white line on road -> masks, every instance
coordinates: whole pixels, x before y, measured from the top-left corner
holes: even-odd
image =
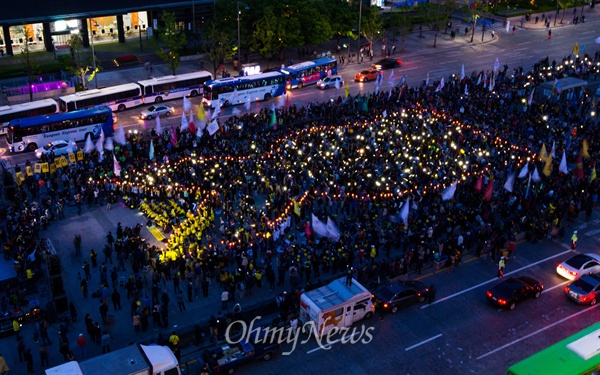
[[[430,304],[421,306],[421,309],[427,308],[433,305],[450,299],[480,287],[484,285],[488,284],[497,280],[497,278],[494,278],[476,285],[461,291],[442,298],[435,301]],[[525,266],[513,271],[506,273],[505,276],[517,273],[523,270],[552,259],[566,254],[572,252],[570,249],[563,252],[556,254],[552,256],[538,261]]]
[[[323,349],[327,349],[333,345],[340,342],[343,339],[341,338],[329,343],[328,343],[325,345],[320,346],[306,352],[308,354],[310,354],[319,350]],[[355,332],[354,334],[346,338],[344,337],[345,340],[348,340],[357,335],[361,333],[362,332]]]
[[[572,282],[572,280],[568,280],[564,282],[563,282],[546,289],[544,289],[544,292],[547,292],[567,284]]]
[[[460,60],[446,60],[442,62],[439,62],[440,65],[444,64],[444,65],[448,63],[458,62]]]
[[[589,231],[585,233],[583,233],[587,236],[593,236],[599,233],[600,233],[600,229],[596,229],[596,230]]]
[[[406,71],[418,69],[422,68],[420,67],[413,67],[411,68],[402,68],[402,71]]]
[[[491,351],[478,357],[477,356],[477,360],[484,358],[499,351],[509,347],[519,342],[536,335],[544,331],[553,327],[566,321],[600,306],[600,305],[594,305],[576,313],[566,317],[558,321],[544,327],[534,332],[520,338],[502,346]]]
[[[531,48],[529,47],[525,47],[523,48],[515,49],[512,51],[516,52],[519,51],[528,50]]]
[[[444,334],[439,334],[435,336],[421,342],[409,347],[404,350],[407,351],[408,351],[426,343],[436,339],[442,336]]]
[[[516,45],[523,45],[530,44],[533,42],[529,41],[527,42],[519,43]]]

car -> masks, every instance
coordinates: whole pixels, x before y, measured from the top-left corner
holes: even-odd
[[[506,278],[486,292],[486,294],[488,301],[497,306],[502,308],[506,308],[513,311],[516,306],[516,303],[528,298],[539,298],[543,289],[543,284],[535,279],[525,276],[515,277]]]
[[[47,145],[40,148],[36,149],[35,154],[37,158],[41,158],[44,155],[50,154],[52,152],[55,156],[67,154],[69,150],[69,143],[72,149],[71,152],[75,152],[78,148],[77,144],[73,141],[62,140],[58,140],[48,143]]]
[[[425,302],[429,290],[422,282],[416,281],[399,281],[384,288],[374,294],[373,298],[377,305],[385,311],[395,314],[399,309],[399,308],[408,306],[417,302]]]
[[[151,106],[147,109],[142,111],[139,115],[141,119],[145,119],[150,120],[158,116],[159,115],[164,115],[168,117],[172,115],[174,112],[174,107],[169,106],[160,104],[162,105],[159,105]]]
[[[375,69],[370,68],[360,72],[355,75],[355,81],[360,82],[365,82],[372,81],[376,80],[379,74],[379,71]]]
[[[579,304],[584,304],[595,305],[600,297],[600,275],[596,274],[588,274],[582,276],[564,288],[565,295]]]
[[[327,89],[331,87],[335,87],[339,88],[343,86],[344,82],[342,77],[338,75],[331,75],[333,76],[328,76],[322,79],[317,82],[317,86],[321,89]]]
[[[390,69],[400,67],[402,63],[402,60],[398,59],[390,58],[386,58],[378,61],[372,64],[373,67],[378,70],[386,69]]]
[[[574,280],[585,274],[596,273],[600,273],[600,255],[592,253],[588,253],[586,254],[578,254],[559,264],[556,269],[558,274],[563,277],[570,280]]]

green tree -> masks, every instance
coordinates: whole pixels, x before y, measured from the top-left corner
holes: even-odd
[[[162,47],[157,45],[157,55],[164,61],[169,64],[173,75],[175,75],[180,62],[181,52],[186,44],[186,38],[185,33],[180,30],[177,26],[177,22],[174,14],[169,12],[163,11],[161,18],[163,24],[158,29],[158,34],[160,41],[167,47],[167,51]]]
[[[401,35],[401,47],[400,51],[404,53],[405,47],[405,38],[412,30],[412,24],[410,19],[408,16],[408,12],[404,11],[395,11],[390,16],[390,26],[392,30],[394,37],[394,41],[397,35]]]
[[[330,40],[333,35],[333,31],[329,22],[319,13],[317,9],[309,5],[309,3],[305,3],[308,7],[299,12],[299,26],[303,25],[297,30],[301,31],[300,36],[304,45],[319,45]]]
[[[284,30],[281,24],[280,24],[271,7],[265,8],[263,17],[254,23],[254,30],[252,33],[251,49],[260,53],[262,57],[268,60],[272,58],[283,47],[283,38]]]
[[[79,90],[87,90],[87,82],[91,82],[95,75],[101,68],[100,62],[96,57],[96,69],[93,68],[93,59],[95,57],[83,50],[83,42],[81,36],[78,34],[72,34],[68,42],[72,52],[71,59],[67,61],[66,70],[78,77],[81,85]],[[88,73],[90,73],[89,77],[85,78]]]
[[[29,97],[30,101],[33,101],[33,90],[31,89],[32,85],[35,81],[36,77],[40,72],[39,65],[33,55],[30,47],[29,40],[32,36],[26,27],[24,27],[19,30],[25,37],[24,43],[22,44],[21,49],[20,59],[24,67],[25,73],[28,79],[29,93]]]
[[[377,41],[382,38],[383,22],[379,13],[379,8],[375,6],[370,6],[362,17],[361,33],[365,38],[369,44],[370,49],[373,50],[373,44]]]
[[[562,15],[561,17],[560,24],[564,24],[563,23],[565,12],[566,8],[567,9],[575,4],[574,0],[557,0],[558,2],[558,4],[562,10]]]
[[[235,43],[231,35],[227,30],[220,28],[216,20],[212,20],[206,25],[205,30],[204,46],[208,57],[213,65],[213,75],[216,77],[218,67],[223,64],[225,60],[236,54],[238,52],[234,49]]]

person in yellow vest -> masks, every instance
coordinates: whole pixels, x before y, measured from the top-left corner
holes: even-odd
[[[4,357],[0,354],[0,375],[4,375],[8,373],[10,370],[10,369],[7,364]]]
[[[371,264],[374,264],[377,253],[376,249],[374,245],[371,245],[370,255],[371,259]]]
[[[21,338],[20,337],[20,326],[21,326],[19,322],[15,319],[13,319],[12,326],[13,324],[13,329],[15,333],[17,339]]]
[[[177,347],[180,339],[179,340],[179,336],[173,331],[171,336],[169,338],[169,343],[171,347],[171,349],[173,349]]]
[[[262,269],[260,268],[258,268],[255,273],[256,283],[257,287],[260,289],[262,286],[262,278],[263,274],[262,273]]]

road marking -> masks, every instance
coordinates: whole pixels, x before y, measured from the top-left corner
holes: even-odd
[[[529,47],[523,47],[525,48],[514,49],[513,51],[517,52],[518,51],[528,50],[531,48]]]
[[[400,70],[404,71],[408,71],[411,70],[420,69],[420,67],[414,67],[410,68],[403,68]]]
[[[589,231],[585,233],[583,233],[587,236],[593,236],[599,233],[600,233],[600,229],[594,229],[596,230]]]
[[[342,339],[341,338],[334,341],[321,346],[319,346],[313,349],[306,352],[308,354],[310,354],[319,350],[323,349],[327,349],[333,345],[340,342]],[[348,337],[347,338],[343,337],[344,340],[348,340],[357,335],[361,333],[362,332],[355,332],[355,333]]]
[[[431,341],[436,339],[442,336],[443,334],[441,334],[441,333],[437,335],[421,342],[409,347],[404,350],[407,351],[408,351],[424,344]]]
[[[444,61],[439,63],[440,65],[448,63],[458,62],[460,60],[447,60],[449,61]]]
[[[475,289],[498,280],[498,278],[494,278],[476,285],[461,291],[442,298],[435,301],[430,304],[421,306],[421,310],[429,307],[432,305],[445,301]],[[505,277],[506,276],[517,273],[523,270],[552,259],[572,252],[570,249],[563,252],[559,253],[547,258],[543,259],[520,268],[511,272],[505,273]]]
[[[567,281],[560,283],[549,288],[548,289],[544,289],[544,292],[547,292],[562,286],[572,282],[572,280],[567,280]]]
[[[530,44],[533,42],[530,41],[526,42],[519,43],[516,45],[525,45]]]
[[[519,342],[529,338],[566,321],[589,311],[600,306],[600,305],[596,304],[598,305],[591,306],[587,308],[572,315],[566,317],[556,322],[546,326],[534,332],[522,337],[502,346],[482,355],[476,358],[478,360],[484,358],[499,351],[509,347]]]

